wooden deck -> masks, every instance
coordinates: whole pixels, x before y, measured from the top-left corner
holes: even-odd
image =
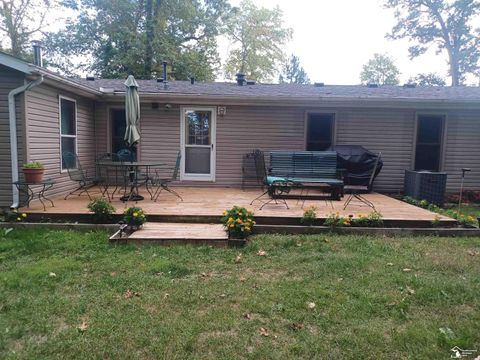
[[[259,210],[262,203],[257,201],[253,205],[249,203],[261,193],[261,189],[252,189],[242,190],[238,188],[177,187],[174,189],[183,197],[183,201],[168,193],[162,192],[157,202],[151,201],[147,193],[142,193],[145,197],[144,201],[124,203],[120,201],[117,194],[111,204],[116,208],[117,214],[121,214],[129,206],[141,206],[149,216],[151,221],[174,222],[184,221],[191,222],[218,222],[224,210],[230,208],[235,205],[242,206],[254,211],[257,222],[276,224],[299,224],[298,219],[303,216],[304,209],[314,205],[317,209],[317,218],[326,218],[329,214],[338,212],[342,216],[368,214],[373,210],[365,205],[355,200],[343,211],[343,207],[347,197],[339,201],[328,201],[317,199],[309,199],[304,202],[293,199],[287,200],[290,209],[286,209],[285,205],[272,203]],[[376,210],[382,214],[385,221],[407,222],[407,224],[422,223],[426,226],[437,217],[435,213],[416,207],[382,194],[373,193],[363,195],[375,205]],[[88,212],[87,205],[89,200],[87,196],[72,196],[65,200],[61,198],[53,198],[56,207],[47,206],[46,212],[39,202],[31,203],[30,208],[21,210],[38,216],[51,217],[59,217],[69,215],[84,217]],[[454,225],[455,221],[449,218],[441,216],[440,220],[446,225]],[[94,189],[92,196],[100,196],[99,190]]]

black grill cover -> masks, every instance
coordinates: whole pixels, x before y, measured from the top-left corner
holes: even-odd
[[[344,179],[345,185],[361,185],[368,186],[369,181],[377,159],[378,155],[358,145],[335,145],[337,146],[332,146],[327,150],[332,150],[337,152],[338,169],[345,169]],[[383,163],[382,159],[380,157],[377,167],[375,177],[380,173]]]

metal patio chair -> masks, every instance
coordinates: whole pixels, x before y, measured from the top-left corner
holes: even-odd
[[[102,165],[98,165],[99,162],[119,162],[119,156],[115,153],[104,153],[97,157],[97,176],[103,186],[102,195],[103,197],[106,193],[109,201],[113,199],[115,193],[118,189],[119,185],[124,187],[124,175],[121,168],[114,166]],[[116,186],[111,194],[109,192],[109,186]]]
[[[361,194],[367,193],[371,193],[373,187],[373,183],[377,174],[377,169],[379,162],[381,158],[381,151],[377,157],[375,161],[374,166],[367,185],[345,185],[345,191],[350,193],[346,201],[344,207],[344,211],[354,198],[376,211],[374,204],[363,196]],[[348,174],[346,176],[348,179]]]
[[[155,189],[152,195],[151,194],[151,199],[156,202],[162,190],[164,190],[174,195],[183,201],[183,198],[174,190],[169,187],[169,184],[177,179],[180,167],[181,158],[181,154],[182,153],[178,152],[174,168],[170,177],[161,176],[165,169],[155,169],[155,176],[150,180],[151,186]]]
[[[256,201],[262,202],[260,209],[261,211],[264,206],[273,202],[277,205],[279,201],[289,209],[286,199],[281,196],[288,194],[294,185],[294,184],[286,179],[269,176],[266,169],[264,153],[258,149],[253,152],[255,161],[255,166],[257,177],[263,183],[262,191],[266,186],[266,190],[260,195],[251,201],[250,206]],[[268,198],[264,200],[264,198],[268,193]]]
[[[74,194],[74,193],[78,192],[78,196],[83,195],[81,194],[86,193],[90,200],[92,199],[88,190],[91,187],[100,183],[100,179],[94,175],[95,176],[89,176],[87,170],[83,170],[82,166],[77,154],[70,152],[64,152],[62,155],[62,160],[67,170],[70,180],[74,181],[78,183],[78,187],[74,190],[67,194],[64,199],[66,200],[69,196]]]

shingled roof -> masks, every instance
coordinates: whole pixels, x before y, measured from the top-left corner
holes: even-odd
[[[232,82],[196,82],[192,84],[188,81],[170,81],[166,84],[152,80],[138,80],[140,94],[156,95],[194,97],[198,99],[220,98],[235,99],[246,99],[253,102],[259,100],[295,102],[304,100],[308,101],[327,100],[340,101],[345,100],[390,102],[395,101],[401,102],[450,103],[468,104],[475,107],[480,106],[480,87],[470,87],[466,86],[454,87],[419,87],[389,86],[385,85],[374,88],[360,85],[326,85],[322,86],[291,84],[260,84],[240,86]],[[124,79],[96,79],[92,80],[64,77],[54,72],[19,59],[0,51],[0,64],[28,74],[39,74],[57,83],[63,83],[71,87],[76,87],[84,93],[86,92],[93,96],[117,94],[125,93]]]
[[[324,98],[375,99],[434,100],[475,102],[480,100],[480,87],[469,87],[465,86],[455,87],[417,87],[391,86],[385,85],[375,88],[359,85],[326,85],[322,86],[291,84],[260,84],[240,86],[236,83],[220,82],[196,82],[192,84],[188,81],[169,81],[167,85],[155,80],[137,80],[140,93],[157,94],[173,94],[212,97],[220,96],[225,97],[260,98],[277,98],[301,99]],[[124,79],[97,79],[93,80],[77,79],[78,83],[96,90],[125,92]]]

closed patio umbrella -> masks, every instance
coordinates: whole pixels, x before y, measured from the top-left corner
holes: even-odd
[[[140,119],[140,102],[138,92],[138,84],[133,76],[129,75],[125,83],[124,83],[127,88],[126,93],[125,107],[126,119],[126,130],[125,134],[124,139],[129,146],[135,145],[140,139],[140,135],[137,127]]]

